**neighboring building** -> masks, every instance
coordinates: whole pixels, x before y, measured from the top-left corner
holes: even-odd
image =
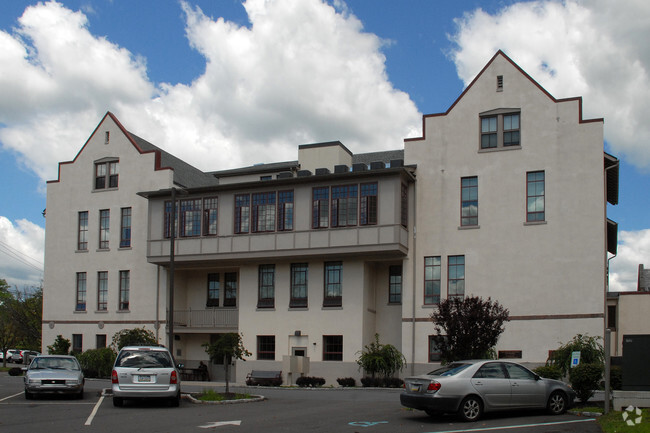
[[[650,269],[644,269],[644,264],[639,264],[638,273],[638,283],[637,290],[641,292],[650,292]]]
[[[616,224],[606,219],[606,202],[618,202],[618,159],[603,153],[603,119],[582,120],[581,98],[556,100],[499,51],[446,113],[424,116],[422,137],[405,140],[404,149],[355,155],[339,141],[298,146],[298,160],[202,173],[125,130],[109,112],[74,161],[61,164],[59,179],[49,183],[43,326],[44,348],[59,334],[79,342],[79,349],[93,348],[120,329],[138,327],[154,330],[160,341],[173,347],[175,357],[190,366],[208,358],[202,345],[224,332],[240,332],[251,357],[235,366],[232,379],[242,383],[251,370],[282,370],[287,384],[302,374],[323,377],[332,385],[338,377],[362,377],[355,360],[378,333],[381,342],[396,345],[408,359],[407,374],[427,371],[438,358],[430,339],[434,329],[429,318],[442,298],[475,295],[501,302],[512,314],[496,349],[500,357],[541,364],[551,351],[577,334],[604,335],[607,251],[615,253]],[[118,227],[120,213],[131,208],[132,246],[118,248],[121,230],[107,231],[105,210],[110,210],[112,227]],[[168,339],[169,286],[173,286],[173,342]],[[119,162],[119,185],[111,185],[110,162]],[[107,163],[106,188],[96,187],[103,163]],[[125,274],[128,278],[128,307],[123,306]],[[212,376],[221,379],[222,369],[212,366]]]

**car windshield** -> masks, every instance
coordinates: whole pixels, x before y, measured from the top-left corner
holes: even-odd
[[[169,355],[165,352],[153,351],[122,351],[122,352],[116,361],[116,367],[143,368],[171,368],[173,365]]]
[[[75,360],[68,358],[35,358],[31,364],[30,369],[52,369],[75,370],[79,370],[79,364]]]
[[[428,375],[437,376],[453,376],[459,373],[465,369],[471,366],[473,364],[463,363],[452,363],[447,365],[428,373]]]

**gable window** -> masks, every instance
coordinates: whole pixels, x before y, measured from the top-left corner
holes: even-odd
[[[378,184],[376,183],[371,183],[361,184],[360,223],[362,225],[368,225],[377,224],[378,194]]]
[[[110,218],[110,210],[106,209],[100,211],[100,216],[99,247],[101,249],[108,249],[109,247]]]
[[[505,148],[520,145],[520,113],[519,109],[498,109],[480,114],[480,149],[488,149]]]
[[[456,298],[462,300],[465,294],[465,258],[462,254],[458,256],[449,256],[448,261],[448,298],[452,299]]]
[[[87,277],[86,272],[78,272],[76,275],[76,304],[75,311],[86,311],[86,303]]]
[[[324,283],[324,307],[340,307],[342,304],[342,262],[325,262]]]
[[[543,171],[527,172],[527,222],[545,221],[545,172]]]
[[[247,194],[243,194],[241,195],[235,195],[235,233],[239,234],[244,233],[249,233],[250,203],[250,196]]]
[[[117,188],[118,184],[119,170],[118,161],[111,161],[107,162],[95,163],[95,189]]]
[[[214,197],[204,199],[203,208],[204,217],[203,226],[203,234],[207,236],[213,235],[217,235],[218,211],[218,199]]]
[[[252,202],[253,232],[270,232],[275,230],[276,204],[276,192],[266,192],[264,193],[256,193],[252,194]]]
[[[308,294],[307,290],[308,286],[308,263],[293,263],[291,266],[291,287],[290,308],[307,307],[308,303]]]
[[[78,241],[77,250],[88,250],[88,211],[82,211],[78,213]]]
[[[224,275],[224,307],[232,307],[236,306],[237,290],[237,272],[226,272]]]
[[[208,276],[207,298],[206,307],[219,307],[220,286],[219,273],[209,273]]]
[[[185,237],[193,237],[200,236],[201,232],[201,225],[202,199],[189,199],[187,200],[181,200],[180,205],[180,236]]]
[[[98,274],[98,282],[97,311],[107,311],[108,284],[108,272],[104,271],[100,271]]]
[[[259,265],[258,294],[258,308],[274,308],[274,287],[275,265]]]
[[[327,228],[329,225],[329,187],[315,187],[312,192],[313,196],[312,211],[312,228]]]
[[[323,335],[323,361],[343,361],[343,335]]]
[[[431,257],[425,257],[424,297],[424,304],[427,305],[440,304],[441,274],[441,256],[433,256]]]
[[[293,212],[294,208],[294,191],[279,191],[278,194],[278,231],[288,231],[293,230],[293,220],[294,216]]]
[[[397,304],[401,303],[402,285],[402,266],[398,265],[394,266],[389,266],[389,304]]]
[[[131,214],[132,210],[129,206],[128,208],[121,208],[121,219],[120,242],[120,248],[126,248],[131,246]]]
[[[461,226],[474,226],[478,225],[478,178],[474,176],[472,177],[467,177],[461,178]]]
[[[275,336],[270,336],[257,336],[257,360],[275,360]]]
[[[332,197],[331,205],[332,209],[331,213],[332,219],[332,227],[339,227],[357,225],[357,195],[358,185],[349,185],[347,186],[334,186],[331,191]]]
[[[125,311],[129,309],[130,281],[130,271],[126,270],[127,271],[120,271],[120,276],[119,299],[119,311]]]

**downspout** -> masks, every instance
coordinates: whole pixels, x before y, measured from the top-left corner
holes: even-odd
[[[412,257],[412,320],[412,330],[411,353],[411,375],[415,375],[415,340],[416,334],[415,330],[416,320],[416,316],[415,312],[416,308],[416,281],[417,263],[416,256],[417,258],[416,249],[417,244],[416,237],[417,203],[417,183],[413,181],[413,189],[414,197],[413,201],[414,205],[413,220],[413,245],[411,259]]]
[[[155,314],[155,332],[156,340],[159,341],[159,335],[160,321],[159,317],[160,297],[160,265],[157,265],[156,286],[156,291]]]
[[[604,221],[605,253],[607,257],[608,251],[607,245],[608,241],[608,235],[607,202],[608,204],[607,195],[607,188],[608,170],[619,167],[619,162],[617,161],[614,165],[605,168],[604,183]],[[617,251],[614,255],[606,260],[605,281],[604,306],[604,330],[607,330],[607,296],[609,289],[610,261],[617,256]],[[618,353],[618,334],[617,332],[615,345],[616,349],[616,353]]]

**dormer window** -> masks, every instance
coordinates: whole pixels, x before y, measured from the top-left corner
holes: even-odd
[[[498,109],[480,114],[480,150],[514,147],[521,146],[520,137],[520,109]]]
[[[118,187],[118,182],[119,172],[118,161],[114,160],[115,161],[95,162],[95,189],[97,190],[101,189],[116,188]]]

